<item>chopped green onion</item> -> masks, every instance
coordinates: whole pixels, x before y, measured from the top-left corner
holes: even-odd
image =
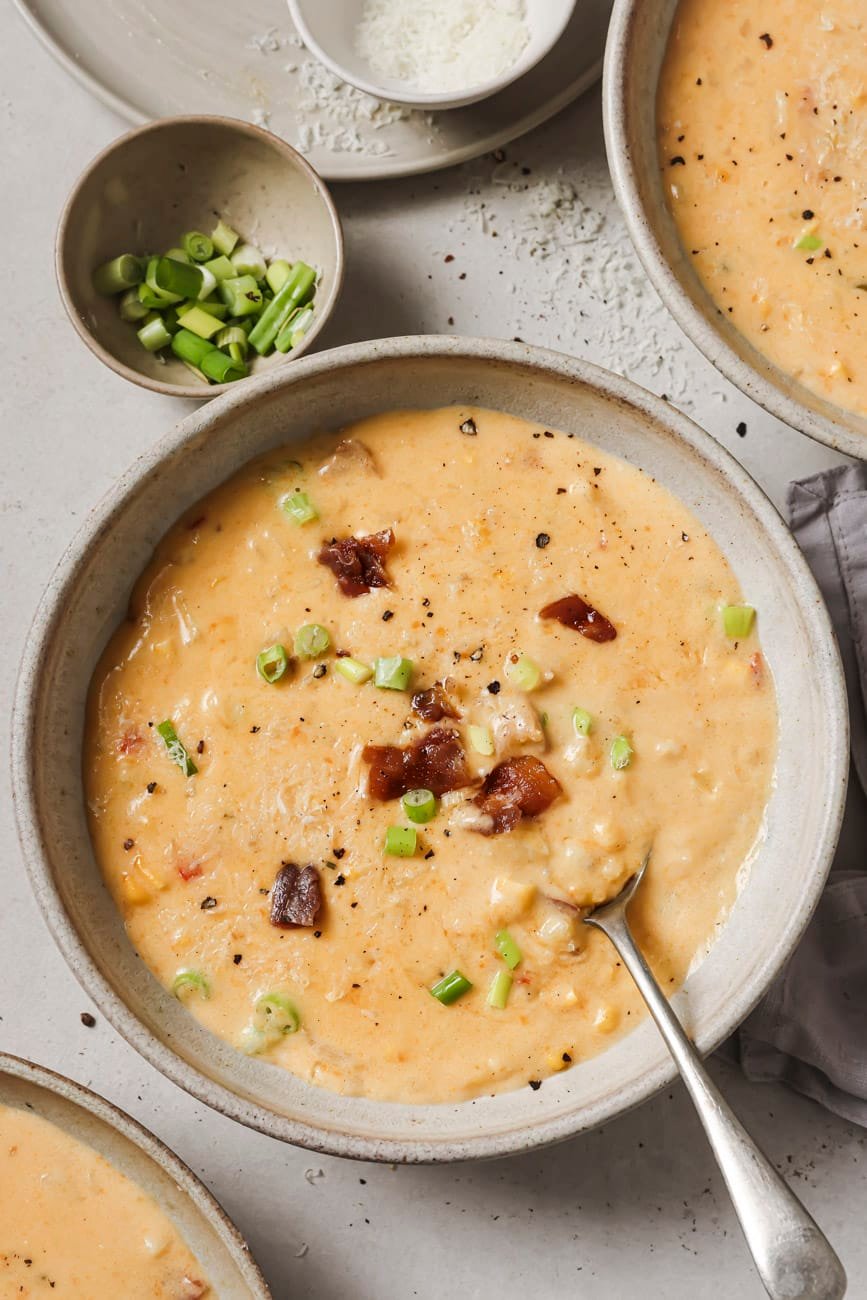
[[[293,1003],[284,995],[278,992],[269,992],[259,997],[254,1007],[254,1027],[270,1037],[277,1038],[297,1032],[300,1026],[300,1017]]]
[[[301,491],[296,491],[283,497],[280,503],[283,510],[296,524],[301,525],[318,519],[318,512],[306,493]]]
[[[177,309],[173,306],[169,306],[161,309],[160,314],[164,325],[169,334],[173,335],[179,330],[178,315]]]
[[[795,250],[815,251],[822,247],[825,242],[818,236],[809,232],[804,232],[794,244]]]
[[[346,679],[356,685],[363,684],[373,676],[373,669],[367,665],[349,656],[341,656],[334,662],[334,670]]]
[[[273,684],[281,678],[286,672],[289,660],[285,649],[281,644],[276,643],[259,653],[256,660],[256,670],[261,679],[269,684]]]
[[[99,266],[93,273],[92,281],[95,291],[101,295],[110,296],[120,293],[139,284],[143,278],[143,269],[140,259],[130,254],[123,254]]]
[[[209,339],[222,329],[222,321],[197,305],[181,313],[178,318],[181,327],[191,331],[203,339]]]
[[[413,662],[400,656],[378,657],[374,662],[374,685],[381,688],[403,691],[408,688],[413,672]]]
[[[204,281],[202,270],[197,266],[165,257],[156,259],[156,266],[148,281],[152,288],[166,294],[177,295],[181,298],[199,298]]]
[[[308,300],[315,288],[316,276],[315,270],[303,262],[297,262],[292,269],[292,273],[289,278],[265,309],[250,336],[250,344],[260,355],[264,355],[269,351],[285,322],[296,308]]]
[[[247,332],[241,326],[224,326],[217,335],[214,341],[216,345],[222,349],[228,349],[230,355],[237,360],[242,360],[246,357],[248,350]]]
[[[224,255],[220,255],[206,262],[204,266],[215,278],[218,282],[226,279],[230,279],[236,277],[236,272],[232,263],[228,257]]]
[[[189,777],[197,773],[198,769],[185,747],[179,738],[173,724],[169,719],[159,723],[156,729],[166,746],[170,760],[181,768],[185,776]]]
[[[212,299],[205,300],[187,300],[176,309],[181,313],[196,308],[213,316],[222,322],[229,316],[229,310],[226,304]]]
[[[589,736],[592,728],[593,719],[591,714],[586,710],[580,707],[575,707],[572,712],[572,724],[576,734],[584,736]]]
[[[284,259],[275,259],[268,267],[265,274],[265,278],[273,293],[277,294],[292,274],[292,265]]]
[[[487,1000],[489,1006],[495,1009],[502,1010],[506,1007],[512,984],[512,977],[508,970],[499,970],[495,975],[489,989]]]
[[[444,1005],[450,1005],[473,987],[472,983],[458,970],[454,970],[437,983],[429,992]]]
[[[181,359],[198,368],[206,355],[213,351],[218,351],[213,344],[182,328],[176,332],[171,341],[172,351]]]
[[[198,971],[185,969],[178,971],[172,983],[171,991],[174,996],[180,999],[189,994],[196,993],[204,1000],[209,1000],[211,993],[210,983],[205,975]]]
[[[248,371],[244,361],[237,361],[214,346],[203,358],[200,364],[200,369],[205,376],[217,383],[233,382],[246,376]]]
[[[264,256],[259,249],[248,243],[244,243],[232,251],[230,259],[235,269],[236,276],[244,276],[251,275],[257,282],[266,278],[266,264]]]
[[[236,231],[224,222],[220,220],[212,233],[211,238],[215,249],[221,254],[228,257],[232,252],[237,244],[240,237]]]
[[[750,633],[754,623],[756,610],[751,605],[728,605],[723,607],[722,616],[725,635],[732,639],[738,640],[746,638]]]
[[[239,1041],[239,1048],[245,1055],[257,1055],[263,1052],[270,1044],[264,1033],[251,1025],[247,1025],[242,1030]]]
[[[214,257],[214,245],[212,239],[198,231],[191,231],[184,234],[181,241],[184,250],[195,263],[206,263]]]
[[[385,836],[383,849],[386,854],[406,858],[414,855],[417,847],[417,833],[415,828],[392,825],[387,828]]]
[[[137,330],[137,336],[143,347],[150,352],[155,352],[171,344],[171,336],[166,328],[161,316],[156,313],[152,313],[145,319],[145,323]]]
[[[612,742],[610,750],[610,760],[612,768],[617,771],[625,769],[630,765],[634,751],[628,738],[624,735],[618,735]]]
[[[165,256],[174,260],[190,263],[192,260],[185,249],[175,247],[165,251],[164,256]]]
[[[305,659],[315,659],[324,655],[331,645],[331,638],[326,628],[317,624],[310,624],[301,626],[296,634],[294,643],[295,653]]]
[[[242,317],[259,314],[263,306],[263,294],[252,275],[223,279],[218,286],[219,294],[233,316]]]
[[[314,317],[314,309],[312,305],[297,308],[281,328],[275,340],[275,350],[285,353],[296,347],[306,333]]]
[[[434,793],[428,789],[420,788],[408,791],[403,795],[401,801],[404,813],[409,820],[417,824],[425,824],[431,821],[437,813],[437,802]]]
[[[119,313],[122,319],[128,322],[138,322],[144,320],[151,309],[140,300],[137,287],[133,287],[124,292],[119,302]]]
[[[484,756],[492,756],[494,753],[494,743],[491,733],[487,727],[476,725],[467,726],[470,743],[475,751]]]
[[[540,684],[542,677],[541,669],[534,661],[522,652],[513,651],[508,654],[504,662],[503,670],[504,674],[511,684],[523,691],[530,692],[536,689]]]
[[[503,959],[510,970],[514,970],[522,960],[522,953],[517,943],[507,930],[501,930],[496,933],[494,942],[496,950]]]
[[[208,299],[212,293],[216,290],[218,282],[216,277],[204,266],[197,267],[202,279],[202,283],[197,296],[199,302]]]
[[[140,302],[149,310],[162,310],[183,300],[178,295],[165,294],[153,287],[147,279],[137,287],[137,294]],[[157,259],[152,259],[154,266]]]

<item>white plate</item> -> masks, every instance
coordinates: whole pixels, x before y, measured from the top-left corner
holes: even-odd
[[[499,94],[463,109],[429,114],[380,103],[339,81],[304,49],[283,0],[237,0],[233,3],[191,0],[15,0],[26,21],[63,66],[99,98],[133,124],[167,115],[212,113],[243,118],[268,127],[304,153],[323,177],[330,180],[358,180],[425,172],[454,164],[497,148],[552,117],[598,79],[612,0],[580,0],[560,42],[535,68]]]

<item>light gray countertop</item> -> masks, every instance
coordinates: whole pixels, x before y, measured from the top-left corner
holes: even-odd
[[[692,1300],[761,1297],[725,1194],[681,1087],[675,1087],[614,1124],[548,1151],[486,1164],[432,1168],[389,1168],[319,1157],[254,1134],[205,1109],[165,1080],[120,1039],[78,988],[37,913],[18,852],[6,779],[1,796],[0,1046],[70,1075],[108,1097],[152,1128],[202,1176],[247,1236],[278,1300],[398,1300],[460,1295],[467,1300],[523,1295],[591,1300]],[[343,301],[325,342],[332,345],[369,337],[430,331],[515,337],[591,358],[667,395],[734,451],[779,505],[788,480],[834,463],[836,456],[769,418],[716,374],[669,320],[632,254],[607,180],[598,88],[553,122],[506,150],[506,161],[489,158],[429,177],[335,189],[347,235],[348,273]],[[6,647],[0,677],[4,726],[24,635],[45,582],[72,532],[119,472],[192,404],[135,389],[107,370],[81,344],[64,316],[52,274],[53,233],[60,208],[78,172],[124,125],[67,77],[11,14],[0,51],[0,109],[3,118],[4,378],[0,400],[3,456],[0,533]],[[729,1067],[715,1062],[712,1070],[752,1132],[762,1141],[836,1244],[849,1272],[853,1300],[867,1295],[865,1134],[778,1087],[751,1086]],[[92,1030],[79,1021],[86,1009],[98,1017]]]

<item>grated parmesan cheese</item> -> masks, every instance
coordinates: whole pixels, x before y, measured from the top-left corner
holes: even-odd
[[[394,0],[366,0],[356,32],[356,50],[377,74],[424,92],[461,91],[499,77],[513,66],[530,40],[524,0]]]

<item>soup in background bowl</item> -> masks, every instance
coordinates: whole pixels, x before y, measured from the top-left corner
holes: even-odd
[[[671,1064],[649,1023],[622,1034],[634,1004],[605,953],[559,923],[634,868],[650,833],[660,853],[639,925],[652,957],[678,983],[710,936],[709,952],[688,973],[678,1006],[703,1050],[720,1041],[755,1002],[796,941],[819,894],[839,826],[846,772],[845,706],[836,651],[818,591],[782,521],[745,473],[690,421],[626,382],[580,362],[516,345],[430,338],[360,345],[313,358],[194,414],[132,469],[90,521],[53,581],[26,655],[17,701],[15,775],[22,838],[39,901],[72,966],[111,1019],[164,1072],[219,1109],[276,1136],[340,1154],[413,1161],[496,1154],[562,1138],[638,1102],[671,1076]],[[677,715],[659,646],[681,638],[733,687],[695,697],[708,722],[707,770],[740,808],[726,836],[671,837],[703,748],[695,710]],[[456,730],[473,780],[438,794],[434,819],[412,823],[398,797],[377,799],[371,777],[437,724]],[[106,688],[104,752],[88,770],[97,846],[131,932],[105,883],[88,835],[81,764],[87,693],[96,666],[126,614],[132,588],[148,565],[180,558],[192,558],[176,601],[173,569],[140,585],[132,610],[154,619],[123,627],[103,662],[124,689]],[[392,527],[384,587],[348,596],[322,549]],[[498,764],[519,757],[537,760],[553,780],[547,805],[522,802],[512,830],[492,825],[511,803],[482,798]],[[605,640],[539,614],[563,596],[578,596],[618,634]],[[297,879],[274,891],[279,873],[316,867],[323,921],[293,913]],[[380,477],[328,478],[341,440],[365,443]],[[200,861],[184,834],[241,822],[234,852]],[[412,696],[442,682],[460,717],[435,722],[414,716]],[[744,647],[719,629],[719,606],[750,602],[760,613]],[[486,1005],[491,981],[510,967],[496,937],[505,928],[521,952],[504,1008]],[[304,803],[320,776],[308,722],[322,727],[322,757],[342,779],[322,791],[327,810]],[[125,878],[156,864],[169,881],[150,901],[125,898]],[[143,724],[142,761],[118,757],[126,699],[142,703],[130,721]],[[328,629],[330,644],[322,658],[305,659],[293,641],[303,620]],[[281,643],[295,661],[276,682],[256,677],[256,655]],[[430,992],[457,969],[473,987],[446,1006]],[[169,991],[182,968],[209,979],[211,997]],[[415,854],[382,853],[389,827],[416,831]],[[726,923],[738,869],[755,839],[763,808],[766,827]],[[384,659],[394,687],[354,678],[350,660],[366,669]],[[181,646],[193,627],[212,640],[213,654],[189,657]],[[263,1045],[275,1007],[297,1030]],[[592,817],[591,850],[560,855],[560,840],[580,845]],[[410,937],[398,947],[388,886]],[[470,726],[491,736],[493,755],[474,748]],[[613,794],[626,811],[604,824],[603,803]],[[427,906],[442,922],[437,933],[414,914]],[[378,955],[362,952],[368,932],[385,939]],[[592,717],[589,737],[572,720],[576,707]],[[682,897],[682,930],[664,911]],[[577,1006],[556,1006],[570,979]],[[555,1072],[554,1051],[581,1059]],[[123,825],[132,804],[151,821]],[[727,731],[719,707],[727,698],[735,708]],[[256,1007],[271,992],[292,1006]],[[631,569],[645,549],[655,563]],[[205,575],[220,555],[226,572]]]

